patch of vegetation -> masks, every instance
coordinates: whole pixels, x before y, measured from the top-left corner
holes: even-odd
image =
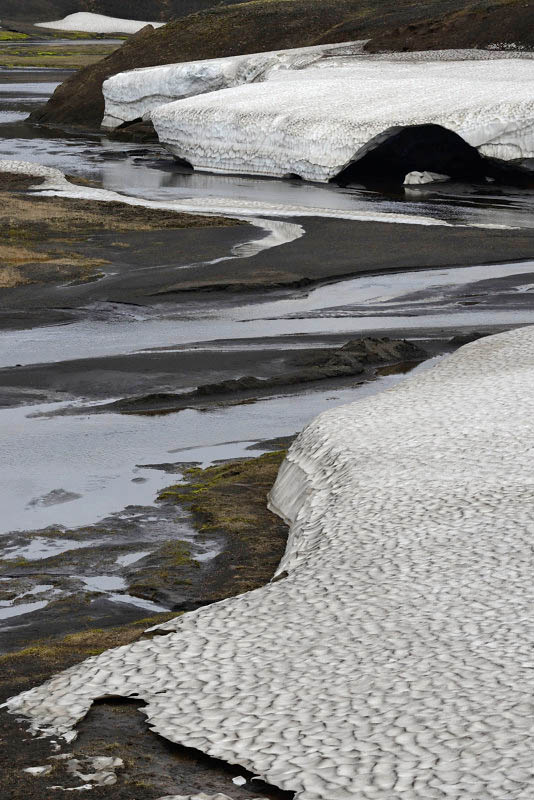
[[[166,488],[157,496],[160,501],[180,504],[191,511],[195,526],[200,532],[225,534],[227,541],[227,571],[224,577],[225,596],[230,596],[262,586],[271,579],[284,552],[287,538],[287,526],[267,509],[267,495],[275,481],[279,468],[286,454],[284,449],[253,458],[237,460],[205,469],[193,467],[184,472],[186,481]]]
[[[77,663],[88,657],[97,655],[108,649],[128,644],[142,638],[145,629],[177,617],[177,612],[159,614],[138,620],[130,624],[102,629],[97,628],[70,634],[56,640],[38,640],[25,648],[16,652],[0,656],[0,692],[7,695],[11,687],[15,687],[18,692],[47,680],[52,675]]]
[[[165,560],[170,561],[171,566],[177,567],[186,566],[197,568],[199,567],[198,562],[191,557],[191,550],[188,543],[181,541],[167,543],[157,551],[157,555],[161,555]]]
[[[24,40],[29,38],[27,34],[16,32],[14,31],[0,30],[0,41],[13,41]]]
[[[193,582],[192,576],[196,570],[200,569],[200,564],[192,557],[190,545],[184,541],[179,540],[165,543],[150,555],[149,562],[146,567],[136,571],[134,580],[128,587],[129,594],[151,600],[158,601],[168,593],[172,595],[177,587],[191,586]]]

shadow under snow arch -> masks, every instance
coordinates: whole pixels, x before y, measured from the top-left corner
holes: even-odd
[[[477,148],[469,144],[457,133],[441,125],[430,124],[393,126],[375,136],[359,149],[351,160],[331,181],[345,186],[351,183],[376,184],[402,184],[408,174],[414,172],[431,173],[462,181],[485,182],[488,178],[499,183],[534,189],[534,171],[493,157],[482,155]]]
[[[532,665],[534,582],[534,482],[531,469],[534,444],[534,326],[530,326],[469,343],[430,370],[411,377],[386,392],[322,413],[304,430],[290,448],[271,494],[270,506],[292,524],[287,549],[277,571],[288,576],[267,586],[185,614],[158,627],[165,634],[104,652],[7,701],[10,712],[30,718],[33,730],[68,736],[95,699],[112,694],[143,699],[149,726],[165,738],[244,768],[303,800],[474,798],[531,800],[534,790],[532,703],[534,672]]]

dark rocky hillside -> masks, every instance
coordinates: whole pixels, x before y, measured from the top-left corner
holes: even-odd
[[[465,47],[483,47],[493,44],[517,45],[530,49],[534,47],[534,0],[427,0],[418,4],[410,0],[274,0],[251,0],[245,3],[214,8],[179,19],[158,30],[148,28],[140,32],[107,58],[78,72],[59,87],[44,109],[32,115],[37,122],[99,126],[104,107],[101,89],[103,80],[119,71],[152,65],[294,47],[362,39],[369,39],[368,50],[408,50]]]
[[[0,18],[8,20],[19,20],[30,23],[59,19],[69,14],[84,11],[131,19],[166,21],[188,15],[215,5],[228,5],[234,0],[130,0],[126,3],[122,0],[3,0],[0,4]]]

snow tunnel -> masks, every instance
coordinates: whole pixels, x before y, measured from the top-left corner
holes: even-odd
[[[367,142],[330,182],[346,185],[353,183],[374,184],[402,184],[406,175],[412,172],[426,172],[444,175],[456,180],[480,182],[489,179],[498,182],[527,187],[534,187],[534,172],[519,165],[483,155],[454,131],[437,124],[415,125],[390,127]]]

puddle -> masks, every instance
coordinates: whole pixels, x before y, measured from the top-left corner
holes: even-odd
[[[72,575],[73,578],[77,578],[83,582],[87,590],[94,592],[104,592],[117,591],[126,588],[127,584],[125,580],[120,576],[108,575],[99,575],[88,577],[76,575]]]
[[[87,591],[104,593],[109,601],[125,603],[156,613],[171,610],[167,607],[152,601],[130,595],[123,591],[127,588],[127,583],[122,577],[114,575],[99,575],[90,577],[80,576],[72,576],[75,578],[79,578],[84,584]]]
[[[0,620],[8,619],[20,616],[41,610],[47,606],[49,601],[45,600],[46,601],[38,601],[31,603],[19,604],[12,606],[0,608]]]
[[[94,546],[100,543],[98,540],[90,541],[81,541],[69,539],[52,539],[36,537],[27,545],[19,547],[10,547],[4,550],[1,556],[3,559],[12,560],[23,558],[29,561],[45,559],[54,556],[73,550]]]
[[[126,594],[116,594],[112,593],[107,598],[115,602],[124,603],[135,606],[153,613],[165,612],[171,610],[167,607],[156,603],[152,601]]]

